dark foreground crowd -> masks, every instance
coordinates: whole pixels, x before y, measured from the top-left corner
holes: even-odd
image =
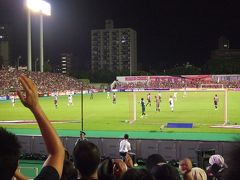
[[[222,156],[217,154],[210,157],[209,162],[209,166],[207,170],[192,166],[191,160],[186,158],[180,161],[178,168],[171,163],[167,163],[165,159],[159,154],[153,154],[148,157],[146,161],[146,167],[139,168],[134,167],[132,159],[128,153],[125,153],[124,158],[120,159],[113,159],[107,158],[101,161],[101,155],[97,146],[91,142],[86,140],[78,141],[75,145],[73,152],[73,161],[71,160],[60,139],[41,107],[38,100],[38,92],[35,83],[24,75],[20,75],[19,81],[24,91],[16,91],[23,105],[31,111],[35,117],[43,137],[48,154],[48,156],[43,165],[42,169],[35,179],[44,180],[71,180],[75,179],[86,180],[117,180],[115,179],[124,180],[178,180],[182,179],[187,180],[194,180],[215,179],[220,180],[224,179],[229,180],[236,179],[240,179],[239,155],[240,149],[236,149],[229,157],[228,168]],[[9,132],[4,128],[0,128],[0,180],[10,180],[14,177],[19,180],[24,180],[28,178],[19,172],[18,165],[20,153],[20,144],[17,139],[16,135]]]

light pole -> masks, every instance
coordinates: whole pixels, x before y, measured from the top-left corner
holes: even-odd
[[[19,68],[19,62],[21,58],[21,56],[18,56],[17,61],[17,71]]]
[[[38,58],[36,58],[35,61],[35,72],[37,72],[37,66]]]
[[[28,21],[27,29],[28,33],[27,31],[28,46],[28,71],[32,71],[32,59],[31,55],[32,57],[31,52],[31,13],[29,8],[27,11],[27,20],[28,18],[27,22]]]
[[[50,16],[51,14],[51,7],[50,3],[47,2],[43,0],[26,0],[26,4],[29,10],[40,13],[40,72],[43,72],[44,57],[43,50],[43,15]],[[28,18],[29,20],[30,22],[30,18]],[[30,40],[31,38],[31,34],[30,36]],[[31,40],[30,41],[30,43],[27,44],[29,44],[31,43]],[[28,50],[31,51],[31,50],[32,49]],[[29,61],[28,64],[30,64]],[[27,41],[29,42],[29,40]],[[28,45],[30,46],[32,45]]]

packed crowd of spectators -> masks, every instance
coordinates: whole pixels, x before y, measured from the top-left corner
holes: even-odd
[[[57,92],[61,91],[62,92],[71,91],[80,92],[82,86],[80,81],[74,78],[60,73],[38,72],[32,72],[13,69],[9,68],[7,68],[0,70],[0,95],[6,95],[6,92],[10,91],[14,91],[20,87],[18,82],[18,78],[21,74],[25,74],[35,82],[38,88],[40,94],[48,94],[51,92]],[[186,80],[176,80],[166,79],[164,80],[155,81],[135,82],[125,83],[117,81],[116,80],[113,89],[154,89],[158,88],[169,89],[195,88],[202,88],[200,87],[211,88],[222,88],[222,84],[224,88],[240,88],[240,81],[221,81],[207,80],[209,81],[198,79]],[[96,89],[88,84],[83,84],[84,90]],[[207,86],[206,84],[211,84],[211,86]],[[205,84],[206,86],[201,86]]]
[[[175,81],[171,80],[157,81],[135,82],[128,83],[118,82],[117,82],[115,86],[115,89],[124,89],[143,88],[147,89],[150,88],[162,88],[173,89],[192,88],[201,88],[201,85],[206,85],[205,87],[206,88],[221,88],[223,84],[224,89],[225,88],[240,88],[240,81],[218,81],[220,82],[214,81],[208,81],[196,79],[195,80],[191,80]],[[208,85],[209,83],[209,86],[206,86]]]
[[[2,93],[5,92],[13,90],[14,91],[20,88],[20,85],[18,81],[18,77],[22,74],[24,74],[33,80],[36,84],[38,88],[39,94],[44,94],[52,92],[56,92],[63,91],[61,92],[68,91],[75,91],[80,92],[81,90],[81,86],[82,86],[80,81],[76,79],[60,73],[39,72],[33,72],[17,70],[13,69],[12,70],[6,69],[8,70],[0,70],[0,85],[1,89],[0,89]],[[84,89],[86,89],[93,88],[84,83]],[[7,95],[5,94],[0,94],[1,95]]]

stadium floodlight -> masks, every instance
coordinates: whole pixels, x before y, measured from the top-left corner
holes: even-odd
[[[31,41],[31,36],[30,19],[30,11],[40,13],[40,71],[43,72],[43,61],[44,63],[43,56],[43,15],[50,16],[51,16],[51,7],[50,3],[47,2],[43,0],[26,0],[26,5],[28,9],[29,13],[28,14],[29,18],[28,16],[28,66],[31,71],[31,52],[30,53],[31,49],[30,45]]]
[[[40,13],[44,15],[51,16],[51,7],[50,3],[47,2],[42,0],[27,0],[26,2],[27,8],[34,12]]]

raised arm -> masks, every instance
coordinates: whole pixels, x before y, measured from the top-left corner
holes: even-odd
[[[21,75],[19,79],[20,82],[26,94],[22,94],[22,92],[18,91],[17,92],[18,95],[21,101],[25,107],[29,108],[34,115],[41,131],[42,136],[45,142],[46,147],[49,155],[43,166],[51,166],[56,169],[59,175],[60,176],[61,176],[63,167],[64,155],[64,148],[62,143],[55,130],[49,121],[47,117],[43,111],[39,103],[38,98],[38,94],[36,85],[34,84],[32,80],[23,75]]]

